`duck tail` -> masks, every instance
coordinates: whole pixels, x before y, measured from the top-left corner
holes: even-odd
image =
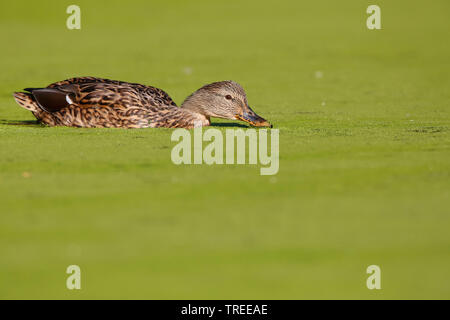
[[[20,92],[14,92],[13,96],[14,96],[16,102],[22,107],[32,112],[38,112],[39,110],[38,104],[36,102],[32,94],[28,93]]]

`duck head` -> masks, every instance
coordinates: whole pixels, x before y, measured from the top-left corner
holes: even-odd
[[[239,84],[233,81],[222,81],[206,85],[195,92],[184,101],[181,107],[203,115],[207,117],[213,117],[234,120],[240,120],[246,122],[255,127],[273,127],[269,122],[258,115],[251,109],[248,103],[245,91]]]

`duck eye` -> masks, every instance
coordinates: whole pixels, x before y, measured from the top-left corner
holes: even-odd
[[[228,100],[231,100],[232,99],[231,95],[227,95],[224,97]]]

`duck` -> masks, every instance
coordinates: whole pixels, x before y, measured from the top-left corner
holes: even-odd
[[[216,82],[205,85],[187,97],[179,107],[165,91],[155,87],[135,83],[91,77],[77,77],[53,83],[44,88],[27,88],[22,92],[14,92],[15,101],[22,107],[30,111],[40,123],[49,126],[60,126],[90,128],[184,128],[189,129],[211,125],[211,118],[218,118],[243,121],[254,127],[273,127],[269,122],[255,113],[249,106],[246,93],[242,86],[231,80]]]

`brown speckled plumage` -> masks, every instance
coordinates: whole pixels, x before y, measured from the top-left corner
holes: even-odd
[[[238,114],[244,112],[247,105],[245,93],[241,87],[235,83],[230,81],[213,83],[200,89],[186,100],[182,107],[178,107],[168,94],[162,90],[154,87],[133,83],[90,77],[80,77],[57,82],[41,89],[24,89],[29,92],[15,92],[14,96],[19,105],[31,111],[40,122],[50,126],[92,127],[137,128],[162,127],[173,128],[191,128],[198,126],[209,125],[209,116],[215,116],[233,119],[241,119]],[[222,101],[211,104],[205,112],[201,105],[207,106],[212,98],[204,94],[219,96],[220,89],[238,94],[241,98],[234,103],[240,105],[244,111],[237,111],[223,102],[228,109],[220,109]],[[213,112],[217,105],[218,110],[228,110],[230,115]],[[197,92],[199,98],[195,100]]]

